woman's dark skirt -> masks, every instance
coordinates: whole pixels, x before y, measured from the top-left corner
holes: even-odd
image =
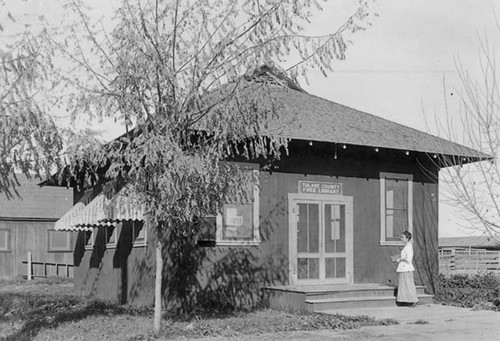
[[[417,294],[414,282],[413,270],[408,272],[399,272],[399,283],[397,293],[397,297],[396,301],[399,303],[414,303],[418,302]]]

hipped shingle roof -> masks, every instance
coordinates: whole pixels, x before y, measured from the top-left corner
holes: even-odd
[[[306,92],[278,69],[264,65],[250,76],[244,77],[253,84],[244,87],[243,94],[247,91],[250,97],[256,97],[278,111],[278,117],[268,121],[268,126],[266,130],[270,135],[278,132],[284,137],[291,139],[345,144],[419,152],[467,158],[469,162],[484,159],[492,159],[489,155],[433,135],[382,118],[374,115],[351,108],[310,94]],[[259,82],[268,84],[263,92]]]

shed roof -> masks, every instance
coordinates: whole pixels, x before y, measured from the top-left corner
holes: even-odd
[[[461,237],[443,237],[439,238],[439,247],[443,248],[450,247],[455,247],[470,248],[468,247],[477,248],[496,248],[500,249],[500,241],[496,240],[493,238],[486,236],[465,236]]]
[[[268,120],[266,132],[270,134],[280,133],[283,137],[300,140],[325,142],[401,150],[462,157],[467,159],[466,162],[475,161],[482,159],[492,159],[489,155],[450,141],[386,119],[307,93],[284,73],[275,67],[264,65],[261,68],[254,70],[252,74],[244,76],[245,81],[226,84],[214,92],[210,97],[215,98],[220,98],[239,87],[240,97],[247,96],[258,100],[262,106],[275,109],[278,117]],[[265,83],[266,87],[260,86]]]
[[[72,189],[68,189],[63,187],[40,187],[37,185],[40,181],[33,177],[29,179],[23,174],[16,174],[20,184],[16,188],[19,196],[14,195],[12,198],[8,198],[5,192],[0,192],[0,219],[12,218],[17,219],[59,219],[66,211],[72,207],[73,201],[73,194]]]

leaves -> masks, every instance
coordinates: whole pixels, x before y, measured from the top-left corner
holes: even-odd
[[[331,70],[333,61],[343,59],[347,48],[344,36],[363,28],[369,24],[372,12],[368,2],[360,2],[355,12],[333,32],[322,36],[308,36],[304,30],[320,6],[317,1],[282,0],[276,1],[243,0],[230,2],[218,0],[195,0],[146,2],[126,0],[114,9],[115,16],[105,24],[97,22],[80,0],[71,0],[66,5],[67,24],[62,35],[59,30],[47,29],[39,38],[28,41],[17,62],[12,54],[3,71],[9,74],[9,93],[17,94],[10,105],[3,104],[4,111],[16,112],[4,127],[9,147],[4,147],[5,167],[22,166],[24,171],[57,169],[61,181],[71,176],[78,187],[89,187],[108,180],[130,184],[132,194],[144,202],[151,218],[160,228],[166,226],[190,230],[197,218],[218,211],[231,188],[245,188],[244,170],[221,160],[239,161],[269,159],[268,164],[287,151],[287,140],[280,135],[284,128],[278,124],[269,129],[269,122],[279,122],[278,113],[280,107],[273,95],[274,89],[286,87],[302,91],[294,79],[299,75],[305,75],[310,68],[318,68],[324,72]],[[65,110],[74,122],[81,122],[82,116],[97,124],[108,118],[126,127],[127,134],[107,144],[102,144],[92,132],[75,129],[58,130],[48,114],[50,110],[40,102]],[[281,69],[273,63],[285,63],[292,66],[287,70]],[[22,82],[16,83],[14,75],[21,75]],[[67,137],[68,144],[63,148],[62,137]],[[13,103],[14,99],[22,99],[23,105]]]

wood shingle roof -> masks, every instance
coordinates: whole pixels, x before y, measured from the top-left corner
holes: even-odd
[[[279,134],[287,138],[299,140],[324,142],[392,149],[413,152],[443,155],[464,158],[466,163],[491,158],[489,155],[433,135],[334,102],[329,100],[312,95],[306,92],[283,72],[273,66],[264,65],[243,78],[249,82],[242,86],[241,97],[247,96],[257,98],[263,106],[273,107],[278,113],[278,117],[268,121],[267,133],[272,134]],[[219,94],[234,90],[234,82],[232,87],[228,83]],[[261,87],[262,83],[266,83],[267,87]]]
[[[352,108],[300,91],[280,86],[274,86],[272,92],[273,97],[279,104],[279,121],[270,122],[270,131],[281,130],[283,136],[293,139],[356,145],[410,151],[457,156],[474,159],[487,159],[491,157],[475,150],[444,139]]]

